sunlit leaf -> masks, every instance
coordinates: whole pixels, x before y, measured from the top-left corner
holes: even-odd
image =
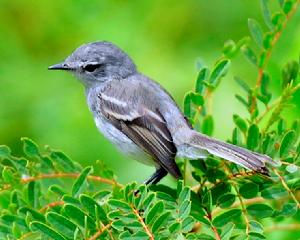
[[[273,209],[269,206],[265,204],[254,204],[250,205],[246,208],[248,213],[253,216],[259,219],[268,217],[272,216],[273,212]]]
[[[248,25],[250,33],[255,42],[261,47],[263,47],[263,32],[261,27],[258,22],[254,19],[248,19]]]
[[[80,193],[81,193],[83,187],[87,177],[93,170],[93,168],[89,166],[90,167],[87,167],[81,172],[79,176],[74,183],[72,187],[72,195],[75,196],[76,196]]]
[[[30,229],[31,227],[32,231],[37,231],[41,232],[45,237],[46,235],[49,239],[58,240],[66,240],[66,238],[61,235],[61,234],[57,232],[53,229],[45,224],[40,222],[35,221],[30,224]]]

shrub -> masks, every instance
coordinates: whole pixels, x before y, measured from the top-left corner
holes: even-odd
[[[134,183],[122,185],[115,180],[112,172],[103,165],[93,173],[93,166],[84,167],[72,160],[62,152],[46,147],[43,152],[31,139],[22,138],[24,157],[14,157],[8,146],[0,146],[1,193],[0,202],[1,211],[0,220],[0,239],[39,239],[43,237],[59,240],[70,239],[231,239],[265,239],[266,232],[278,229],[300,229],[299,203],[300,175],[299,167],[300,163],[300,122],[297,118],[292,124],[288,124],[282,113],[289,105],[289,101],[300,86],[299,79],[299,62],[292,60],[282,67],[282,92],[278,98],[273,99],[269,86],[271,78],[266,69],[272,51],[286,25],[298,7],[300,1],[286,0],[281,2],[280,9],[272,14],[269,9],[266,0],[262,0],[263,17],[268,30],[264,33],[259,23],[253,19],[247,20],[252,39],[246,37],[237,42],[230,40],[225,42],[222,54],[210,70],[206,65],[200,67],[194,90],[186,94],[184,101],[184,112],[193,126],[205,134],[212,135],[214,126],[211,104],[213,94],[230,67],[231,59],[241,52],[257,70],[256,85],[252,87],[239,77],[234,78],[241,88],[241,93],[236,95],[237,100],[246,107],[249,116],[244,118],[237,114],[232,115],[235,126],[228,142],[271,156],[278,166],[270,168],[270,177],[247,171],[229,162],[210,156],[204,161],[190,161],[179,158],[178,163],[184,175],[183,181],[178,181],[176,190],[164,185],[145,186]],[[254,51],[253,43],[257,44]]]

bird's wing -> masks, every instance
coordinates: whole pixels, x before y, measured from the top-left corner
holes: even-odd
[[[158,109],[151,109],[145,105],[145,99],[140,99],[141,95],[145,98],[145,94],[140,94],[140,89],[138,94],[135,93],[134,89],[127,89],[131,93],[125,92],[121,93],[120,90],[108,88],[107,90],[100,93],[99,95],[100,111],[115,127],[121,131],[136,144],[153,157],[155,161],[172,175],[177,178],[181,176],[180,172],[176,164],[174,159],[177,151],[170,133],[167,127],[166,122]]]

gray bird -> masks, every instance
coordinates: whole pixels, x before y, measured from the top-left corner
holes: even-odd
[[[158,182],[169,173],[177,179],[181,177],[180,171],[175,162],[175,156],[193,159],[205,158],[209,153],[240,165],[248,169],[267,174],[265,163],[273,163],[272,159],[265,155],[259,154],[215,139],[199,133],[192,128],[174,100],[164,88],[138,71],[132,59],[124,52],[112,43],[103,41],[89,43],[81,46],[77,49],[61,63],[49,67],[50,70],[65,70],[74,74],[84,85],[89,108],[93,115],[96,125],[100,132],[114,144],[124,153],[137,160],[149,165],[154,165],[156,169],[155,173],[144,182],[148,184],[154,184]]]

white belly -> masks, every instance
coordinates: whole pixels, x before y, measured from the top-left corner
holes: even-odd
[[[155,165],[155,161],[151,158],[151,156],[144,151],[139,147],[130,139],[124,134],[107,121],[104,117],[100,116],[96,117],[95,118],[95,122],[98,129],[108,140],[117,146],[117,147],[121,152],[138,161],[144,164],[149,165]]]

